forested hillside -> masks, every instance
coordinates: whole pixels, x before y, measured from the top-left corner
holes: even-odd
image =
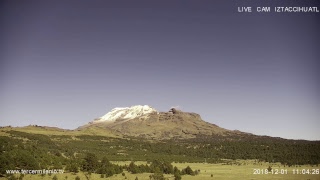
[[[213,163],[224,162],[225,159],[256,159],[257,161],[276,162],[280,162],[285,166],[308,164],[316,165],[320,164],[320,141],[288,140],[276,138],[257,136],[248,136],[244,138],[235,137],[227,139],[218,136],[212,137],[208,136],[185,140],[180,140],[152,141],[129,137],[125,138],[113,138],[101,136],[79,135],[80,136],[60,135],[50,135],[34,134],[12,130],[6,132],[10,136],[0,136],[0,171],[3,176],[6,169],[60,169],[65,168],[70,171],[84,170],[88,171],[95,170],[108,165],[107,161],[145,161],[152,162],[159,159],[163,162],[204,162]],[[88,162],[88,158],[100,163],[93,167]],[[120,173],[124,167],[120,167],[114,166],[114,173]],[[105,165],[100,164],[105,161]]]

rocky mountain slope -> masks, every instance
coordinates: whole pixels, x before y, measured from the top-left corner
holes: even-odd
[[[136,106],[121,108],[115,108],[105,115],[77,129],[79,131],[83,131],[95,128],[101,128],[122,136],[130,136],[141,137],[151,139],[161,139],[184,138],[193,138],[201,135],[210,136],[215,135],[224,136],[246,134],[241,132],[228,130],[202,120],[200,115],[195,113],[185,112],[180,111],[174,108],[171,109],[167,112],[159,112],[150,106],[146,105],[142,106],[138,105]]]

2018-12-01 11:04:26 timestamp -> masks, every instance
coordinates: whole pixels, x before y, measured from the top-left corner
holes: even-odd
[[[253,169],[253,173],[254,175],[265,174],[296,174],[302,174],[315,175],[319,175],[319,169],[294,169],[290,170],[286,169],[270,169],[266,168],[268,169]]]

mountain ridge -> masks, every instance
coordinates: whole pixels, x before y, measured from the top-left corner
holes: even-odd
[[[198,136],[222,136],[239,135],[250,134],[239,131],[234,131],[223,128],[211,123],[204,121],[199,114],[191,112],[184,112],[175,108],[171,108],[168,112],[159,112],[150,106],[146,105],[143,106],[139,105],[128,108],[115,108],[113,109],[105,115],[76,129],[79,131],[87,130],[93,128],[101,128],[115,133],[119,135],[138,137],[149,139],[168,139],[177,138],[181,139],[190,138],[194,138]],[[146,112],[138,114],[132,112]],[[128,117],[132,113],[134,114]]]
[[[113,121],[120,119],[132,119],[141,116],[146,115],[152,113],[158,113],[158,111],[150,106],[148,105],[134,105],[136,106],[126,107],[118,107],[114,108],[109,112],[103,116],[95,120],[96,122]]]
[[[0,134],[6,134],[7,131],[15,130],[20,131],[38,134],[55,135],[70,135],[74,136],[81,135],[96,135],[101,136],[122,138],[127,137],[149,139],[181,139],[204,138],[218,138],[222,140],[239,139],[243,139],[255,137],[265,137],[286,139],[291,140],[287,138],[275,137],[264,135],[257,135],[237,130],[231,130],[223,128],[215,124],[204,121],[199,114],[191,112],[184,112],[175,108],[171,108],[168,112],[160,112],[147,105],[138,105],[124,108],[115,108],[111,110],[127,110],[133,107],[136,111],[138,106],[139,107],[137,112],[144,112],[140,109],[146,109],[146,113],[141,113],[138,117],[138,113],[130,118],[120,118],[126,116],[126,114],[122,114],[122,116],[117,119],[110,120],[106,119],[101,122],[101,118],[108,114],[108,113],[75,129],[65,129],[57,127],[53,127],[37,125],[32,125],[21,127],[14,127],[8,126],[0,127]],[[318,141],[320,140],[290,139],[293,140]],[[128,114],[131,111],[127,111]]]

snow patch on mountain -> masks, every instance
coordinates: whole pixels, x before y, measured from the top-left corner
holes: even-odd
[[[95,121],[97,122],[115,121],[119,119],[124,119],[128,120],[129,119],[133,119],[137,117],[143,116],[152,113],[158,113],[158,111],[150,106],[146,105],[135,105],[137,106],[125,107],[118,107],[113,109],[109,112],[103,116],[99,118],[99,119]]]

